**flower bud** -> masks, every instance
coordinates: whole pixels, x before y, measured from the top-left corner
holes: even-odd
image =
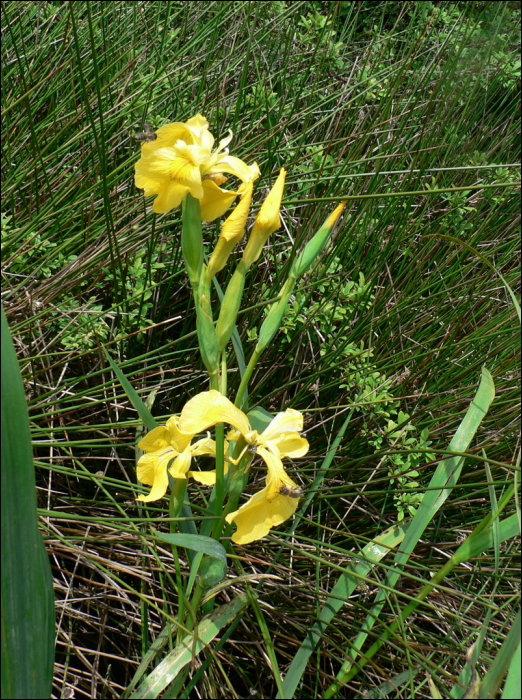
[[[280,207],[282,199],[286,175],[286,171],[282,168],[278,177],[275,183],[260,209],[243,255],[243,259],[248,267],[258,259],[267,240],[272,233],[281,227],[280,211]]]

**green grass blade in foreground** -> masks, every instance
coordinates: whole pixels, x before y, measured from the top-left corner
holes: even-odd
[[[508,634],[504,641],[489,670],[481,683],[481,687],[480,698],[495,698],[502,682],[508,670],[511,670],[512,661],[516,659],[516,650],[520,649],[521,633],[521,615],[520,608]],[[507,697],[520,697],[520,686],[518,686],[518,695],[506,696]],[[518,675],[520,679],[520,665],[518,668]]]
[[[394,563],[394,570],[388,572],[385,582],[386,587],[393,588],[401,573],[402,568],[407,562],[417,543],[427,527],[448,497],[459,478],[464,462],[464,457],[456,456],[441,461],[437,468],[401,546],[401,551],[397,553]],[[493,380],[488,370],[484,366],[479,387],[473,400],[448,448],[448,451],[461,453],[466,451],[491,404],[495,394]],[[385,602],[385,593],[382,589],[376,597],[375,602],[363,625],[362,630],[358,636],[348,654],[349,660],[344,663],[337,676],[337,680],[326,691],[324,697],[331,697],[338,691],[350,672],[357,654],[357,650],[361,649],[369,633],[379,616]]]
[[[203,650],[220,632],[224,627],[230,624],[233,620],[248,604],[248,597],[244,594],[240,594],[229,603],[216,609],[199,623],[197,630],[198,637],[195,641],[192,634],[186,636],[176,648],[172,650],[130,697],[135,698],[155,698],[159,696],[178,674],[193,658],[193,650],[197,654]]]
[[[36,487],[27,407],[18,363],[6,319],[2,307],[1,314],[2,378],[1,417],[2,439],[2,573],[2,698],[43,698],[51,696],[54,658],[55,617],[53,585],[49,559],[37,525]]]
[[[502,700],[508,700],[515,697],[520,693],[521,681],[521,643],[519,642],[516,651],[512,658],[508,674],[502,695]]]
[[[408,525],[398,524],[388,529],[366,545],[361,552],[365,559],[354,567],[355,577],[349,573],[342,574],[332,589],[328,598],[319,615],[319,620],[308,633],[305,639],[290,665],[283,684],[284,695],[276,697],[292,698],[299,682],[305,670],[309,658],[317,644],[325,632],[327,627],[362,580],[358,576],[367,576],[375,563],[379,562],[383,557],[402,542],[406,533]]]
[[[122,387],[142,420],[150,431],[159,425],[152,416],[150,412],[121,370],[112,359],[106,349],[104,348],[105,354]]]
[[[400,689],[402,685],[408,683],[411,677],[415,677],[420,671],[420,669],[412,669],[410,674],[410,670],[405,671],[378,686],[375,690],[371,690],[365,695],[368,700],[380,699],[385,698],[393,692],[397,692],[397,689]]]

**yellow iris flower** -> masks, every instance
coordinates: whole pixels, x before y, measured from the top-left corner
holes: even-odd
[[[156,140],[142,144],[141,157],[135,166],[135,182],[137,187],[144,190],[145,196],[157,195],[153,205],[153,211],[158,214],[164,214],[180,206],[184,197],[189,194],[200,201],[202,221],[212,221],[225,213],[237,196],[243,193],[247,184],[259,177],[259,169],[256,163],[249,166],[239,158],[229,155],[227,147],[232,138],[232,132],[213,150],[214,138],[208,129],[209,125],[206,119],[199,114],[184,123],[174,123],[165,125],[156,131]],[[233,174],[244,183],[235,191],[225,190],[220,187],[227,179],[223,173]]]
[[[268,534],[271,528],[277,526],[292,516],[296,510],[301,494],[299,487],[285,472],[282,462],[283,457],[300,457],[305,455],[309,448],[308,441],[298,434],[303,428],[303,418],[301,413],[292,409],[277,414],[264,431],[260,434],[251,428],[247,416],[216,390],[212,390],[197,395],[184,406],[179,419],[179,428],[188,433],[195,435],[218,423],[227,423],[241,433],[247,444],[247,450],[262,457],[268,468],[266,486],[236,511],[227,515],[226,519],[229,524],[234,523],[238,527],[231,540],[238,544],[246,544],[264,537]]]
[[[194,435],[185,433],[178,428],[179,420],[178,416],[172,416],[165,425],[153,429],[138,443],[138,447],[146,453],[140,457],[137,466],[137,477],[140,482],[152,487],[148,495],[140,495],[137,500],[149,502],[161,499],[166,493],[168,485],[168,472],[173,478],[182,479],[190,477],[206,485],[212,485],[215,481],[215,470],[210,472],[196,471],[189,471],[192,457],[199,455],[208,455],[215,456],[216,452],[215,441],[207,437],[191,444]],[[169,462],[173,462],[169,469]]]

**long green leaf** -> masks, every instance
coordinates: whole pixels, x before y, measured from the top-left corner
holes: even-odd
[[[105,355],[122,386],[127,396],[138,413],[141,419],[150,431],[159,425],[158,424],[149,411],[122,371],[112,359],[106,349],[104,348]]]
[[[521,681],[521,642],[519,641],[516,651],[511,661],[508,674],[502,695],[502,700],[508,700],[515,697],[520,693]]]
[[[240,594],[229,603],[216,609],[198,624],[198,636],[195,642],[192,634],[186,636],[177,647],[172,650],[130,697],[135,698],[157,698],[179,673],[193,658],[193,651],[199,653],[217,636],[222,628],[230,624],[233,620],[248,604],[248,597],[244,594]]]
[[[206,580],[206,587],[215,585],[225,577],[227,568],[227,560],[225,548],[218,542],[209,537],[197,534],[173,533],[167,534],[157,532],[158,538],[172,545],[179,546],[199,552],[208,556],[216,563],[212,565],[212,573],[207,572],[205,575]],[[204,575],[202,569],[199,574]],[[208,569],[210,565],[206,567]]]
[[[503,680],[510,669],[513,661],[516,657],[517,648],[520,651],[521,635],[521,611],[519,610],[516,617],[507,635],[490,668],[481,683],[480,698],[495,698]],[[518,694],[506,697],[511,698],[520,697],[520,684],[518,687]],[[518,678],[520,678],[520,665],[518,668]],[[517,671],[515,671],[513,676],[517,676]],[[520,664],[520,656],[518,656],[518,661]]]
[[[2,566],[1,577],[2,599],[2,698],[47,698],[51,696],[54,656],[55,618],[53,584],[48,556],[37,525],[37,508],[35,480],[28,415],[23,386],[17,359],[2,307],[1,316],[2,381],[1,414],[2,444],[1,451],[2,521]]]

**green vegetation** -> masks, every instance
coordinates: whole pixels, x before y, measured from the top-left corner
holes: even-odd
[[[272,236],[255,270],[247,276],[236,342],[228,357],[229,386],[236,391],[262,324],[297,254],[339,202],[349,200],[342,218],[318,262],[297,282],[281,329],[258,362],[249,389],[249,405],[275,413],[291,406],[303,412],[310,452],[288,470],[306,493],[296,518],[261,541],[230,550],[227,578],[215,594],[215,605],[234,602],[218,636],[207,620],[201,622],[197,660],[173,681],[165,697],[293,697],[438,697],[462,697],[473,679],[465,653],[477,641],[473,665],[491,698],[500,688],[488,673],[505,648],[519,644],[519,585],[520,379],[519,319],[506,284],[520,297],[520,3],[225,2],[14,2],[2,4],[2,303],[22,372],[35,456],[39,521],[54,575],[57,628],[53,696],[124,697],[146,653],[151,673],[182,636],[188,603],[178,595],[193,555],[180,548],[175,562],[163,537],[170,532],[166,501],[138,507],[135,465],[143,423],[104,352],[104,347],[160,424],[209,384],[197,349],[194,306],[180,250],[181,211],[157,217],[133,180],[140,147],[131,136],[148,122],[155,128],[202,113],[218,139],[234,131],[231,152],[262,169],[252,200],[256,212],[282,167],[287,170],[281,229]],[[494,378],[495,397],[469,443],[452,441],[475,397],[484,365]],[[191,510],[185,505],[184,518],[201,520],[209,491],[190,481]],[[202,227],[208,255],[220,229],[215,221]],[[431,481],[443,464],[455,465],[455,482]],[[217,274],[220,290],[226,290],[233,264]],[[381,537],[382,552],[369,564],[372,539]],[[427,512],[427,497],[441,488],[437,509]],[[416,608],[412,601],[434,581],[437,585]],[[483,547],[466,545],[478,524]],[[313,630],[316,637],[308,653],[302,646]],[[402,534],[382,535],[399,522]]]

